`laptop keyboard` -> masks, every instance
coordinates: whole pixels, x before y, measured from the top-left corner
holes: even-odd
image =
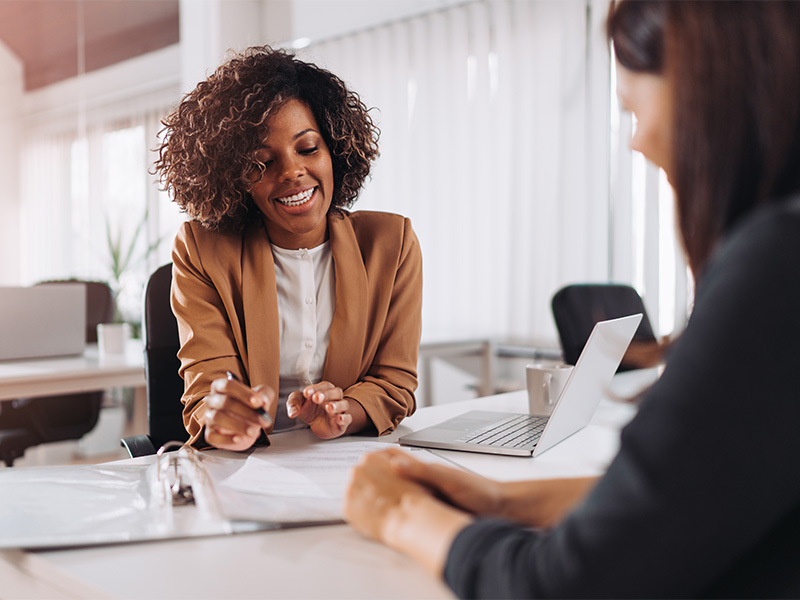
[[[519,415],[513,415],[502,420],[480,429],[471,431],[457,440],[457,442],[484,445],[519,448],[535,446],[549,419],[547,416]]]

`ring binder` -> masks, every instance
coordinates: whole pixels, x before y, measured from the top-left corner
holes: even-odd
[[[162,445],[154,459],[146,461],[4,470],[0,477],[0,548],[55,548],[229,534],[244,528],[237,527],[221,513],[214,491],[196,450],[179,442]]]

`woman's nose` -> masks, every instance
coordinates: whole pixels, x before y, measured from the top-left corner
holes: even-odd
[[[281,170],[280,175],[282,181],[295,179],[303,173],[304,169],[301,161],[297,157],[289,156],[281,162]]]

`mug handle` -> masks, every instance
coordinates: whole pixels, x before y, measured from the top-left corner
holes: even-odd
[[[544,382],[546,406],[551,406],[555,403],[551,395],[551,383],[553,376],[553,374],[549,372],[545,374]]]

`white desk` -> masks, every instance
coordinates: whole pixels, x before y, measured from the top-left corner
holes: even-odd
[[[97,597],[130,598],[317,598],[453,598],[443,582],[431,577],[413,562],[383,546],[360,537],[347,526],[335,525],[197,539],[66,550],[31,552],[0,552],[0,595],[49,598]],[[503,457],[444,451],[436,453],[464,467],[495,478],[512,479],[601,474],[616,451],[619,428],[635,414],[634,406],[603,401],[590,426],[535,459]],[[423,409],[402,423],[397,432],[375,441],[376,448],[396,440],[397,436],[473,408],[521,411],[527,406],[526,392],[516,392]]]
[[[26,360],[0,361],[0,400],[13,399],[23,397],[56,395],[98,390],[116,387],[126,387],[143,388],[146,383],[145,378],[142,345],[140,340],[130,340],[124,356],[107,358],[99,357],[97,344],[89,344],[83,355],[70,357],[48,358]]]

